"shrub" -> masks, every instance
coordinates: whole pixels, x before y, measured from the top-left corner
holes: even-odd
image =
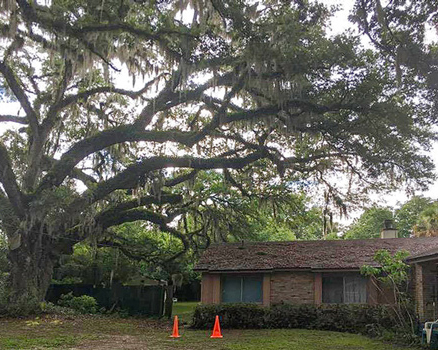
[[[300,305],[296,305],[283,303],[274,305],[268,310],[269,317],[267,319],[268,324],[268,328],[310,328],[310,325],[316,321],[317,313],[317,308],[313,305],[306,304]]]
[[[56,305],[50,302],[41,302],[40,305],[41,310],[44,314],[65,315],[75,315],[79,314],[79,312],[69,307],[59,306],[61,305]]]
[[[381,336],[387,332],[407,335],[413,333],[408,329],[401,329],[395,320],[397,316],[390,307],[381,305],[337,304],[319,306],[306,304],[299,305],[281,304],[274,305],[269,308],[254,304],[237,304],[200,305],[196,308],[194,313],[192,327],[201,329],[212,328],[215,316],[219,315],[221,319],[221,327],[226,328],[302,328],[357,333],[372,336]]]
[[[73,292],[69,292],[71,293],[61,295],[59,302],[58,300],[58,305],[70,308],[79,312],[83,314],[91,314],[96,313],[98,308],[96,299],[90,296],[84,295],[77,297],[73,296]]]
[[[213,327],[215,316],[219,315],[222,328],[263,328],[266,323],[267,309],[254,304],[236,303],[238,304],[198,305],[195,310],[193,318],[193,328],[205,329]]]

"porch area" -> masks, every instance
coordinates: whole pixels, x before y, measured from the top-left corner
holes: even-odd
[[[412,282],[410,291],[413,296],[415,303],[416,312],[421,322],[436,320],[438,319],[438,251],[436,251],[431,254],[424,254],[420,256],[413,256],[407,260],[412,265]]]

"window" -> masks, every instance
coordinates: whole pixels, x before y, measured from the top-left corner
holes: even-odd
[[[334,275],[327,275],[323,276],[322,285],[322,299],[323,303],[367,303],[366,290],[367,279],[359,275],[349,275],[341,276],[332,274]]]
[[[238,276],[234,275],[227,275],[222,277],[222,302],[249,302],[247,303],[256,302],[262,302],[262,291],[263,277],[259,275]]]

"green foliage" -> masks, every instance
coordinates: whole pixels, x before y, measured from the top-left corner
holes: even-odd
[[[396,209],[395,214],[395,219],[396,225],[398,232],[399,237],[408,237],[412,235],[414,226],[418,223],[421,213],[432,204],[432,200],[430,198],[419,196],[414,196],[413,198],[402,204],[400,208]]]
[[[374,260],[380,267],[376,267],[365,265],[361,267],[361,273],[367,276],[372,276],[378,280],[391,287],[395,286],[400,287],[408,281],[410,266],[403,261],[410,255],[408,251],[399,251],[392,255],[386,250],[380,250],[375,253]]]
[[[275,183],[256,187],[249,178],[244,175],[236,176],[230,181],[230,176],[210,171],[199,175],[198,180],[194,184],[192,190],[200,194],[198,210],[193,212],[188,224],[193,225],[198,222],[210,222],[208,234],[212,241],[239,241],[244,239],[258,241],[272,241],[302,239],[317,239],[322,237],[323,231],[323,218],[322,209],[312,205],[310,198],[306,196],[305,191],[298,191],[293,186]],[[236,182],[240,183],[239,188],[232,184]]]
[[[363,304],[328,304],[319,306],[308,304],[277,304],[268,308],[255,304],[238,304],[202,305],[197,306],[194,313],[192,327],[200,329],[208,329],[212,327],[215,319],[215,315],[219,315],[222,328],[300,328],[326,330],[364,334],[372,336],[381,336],[385,332],[395,333],[401,336],[405,333],[410,332],[409,328],[401,328],[396,321],[397,316],[390,307],[381,305],[375,306]]]
[[[50,302],[41,302],[40,304],[41,312],[44,314],[51,314],[59,316],[64,315],[77,315],[83,312],[81,312],[77,310],[70,307],[63,306],[54,304]]]
[[[118,281],[122,283],[127,282],[130,277],[138,275],[138,268],[135,262],[130,260],[124,255],[117,251],[117,248],[103,247],[94,247],[86,242],[76,244],[72,255],[65,255],[60,259],[60,263],[54,272],[54,279],[51,283],[60,284],[80,283],[97,285],[102,286],[106,286],[110,285],[111,273],[113,270],[113,280]]]
[[[350,239],[360,239],[375,238],[379,237],[384,224],[384,220],[393,219],[393,213],[391,208],[373,207],[365,210],[363,214],[351,224],[345,233],[343,238]]]
[[[302,193],[296,193],[284,186],[274,185],[270,186],[263,191],[265,197],[251,196],[243,196],[237,189],[230,187],[223,175],[215,172],[205,172],[199,176],[199,181],[194,182],[192,190],[198,192],[200,202],[196,210],[181,218],[178,222],[179,230],[194,231],[203,223],[210,222],[203,236],[196,236],[185,255],[173,261],[168,260],[182,250],[181,240],[139,222],[125,223],[113,229],[115,234],[111,241],[121,245],[121,249],[96,245],[89,243],[75,244],[73,256],[62,256],[59,266],[55,269],[53,282],[60,284],[71,282],[78,282],[108,286],[111,279],[123,284],[132,283],[146,277],[170,281],[173,274],[182,274],[185,284],[199,277],[191,271],[201,251],[207,244],[207,236],[210,241],[238,241],[242,240],[265,241],[303,239],[318,239],[322,237],[323,227],[322,209],[311,206],[311,200]],[[256,194],[258,189],[251,189]],[[251,184],[245,184],[249,189]],[[187,190],[183,186],[181,191]]]
[[[415,312],[412,306],[412,301],[408,293],[408,283],[410,266],[403,261],[410,255],[408,251],[399,251],[392,255],[387,250],[379,250],[374,257],[374,261],[379,265],[376,267],[367,265],[361,266],[361,273],[366,276],[370,276],[377,289],[382,292],[381,285],[389,288],[392,292],[394,296],[395,303],[389,306],[397,317],[395,321],[398,326],[404,329],[410,329],[411,334],[415,334]]]
[[[84,295],[77,297],[73,296],[73,292],[69,292],[71,293],[61,295],[60,299],[57,303],[61,306],[70,308],[79,312],[83,314],[95,314],[98,310],[97,303],[96,299],[90,296]]]
[[[427,236],[434,235],[438,230],[438,205],[430,198],[419,196],[415,196],[404,203],[398,203],[399,207],[395,209],[388,207],[382,207],[376,206],[366,209],[360,217],[354,220],[352,224],[348,227],[343,238],[353,239],[360,238],[375,238],[379,237],[381,231],[385,220],[393,220],[398,231],[398,237],[409,237],[413,235],[423,235]]]
[[[438,236],[438,202],[433,202],[426,207],[419,215],[416,224],[413,229],[416,236]]]

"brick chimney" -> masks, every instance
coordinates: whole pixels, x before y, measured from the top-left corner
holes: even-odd
[[[382,239],[393,238],[398,238],[398,233],[396,228],[395,228],[393,220],[392,220],[389,219],[384,221],[384,226],[381,232],[381,237]]]

